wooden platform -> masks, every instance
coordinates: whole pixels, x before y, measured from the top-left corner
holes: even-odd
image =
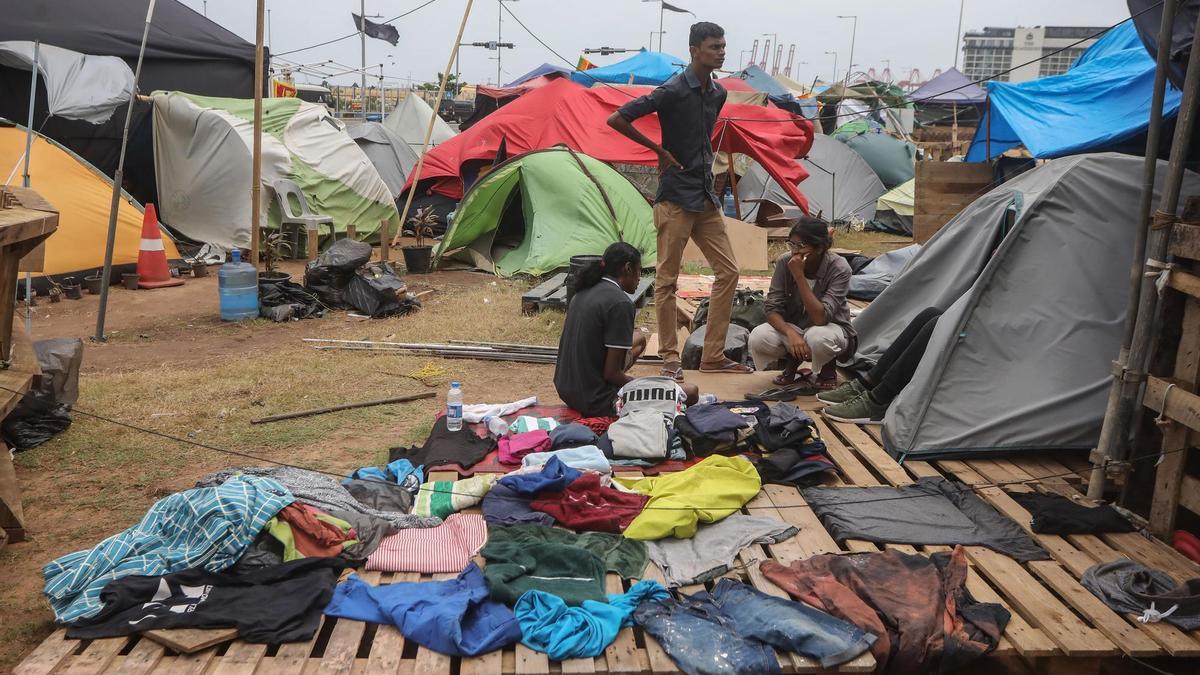
[[[978,600],[1003,603],[1014,614],[998,649],[972,669],[993,672],[1095,672],[1126,657],[1200,657],[1200,631],[1187,633],[1165,623],[1143,624],[1108,609],[1077,582],[1082,572],[1094,563],[1127,557],[1167,571],[1179,580],[1200,574],[1200,568],[1162,543],[1133,533],[1068,537],[1033,535],[1054,559],[1023,564],[984,548],[968,546],[969,590]],[[520,645],[478,658],[448,658],[405,640],[394,628],[328,618],[310,643],[269,646],[230,641],[188,655],[178,654],[149,639],[134,637],[84,641],[66,640],[60,630],[47,639],[16,669],[17,673],[373,673],[674,673],[678,670],[657,643],[637,628],[624,630],[601,658],[556,663]],[[1011,488],[1079,495],[1088,464],[1082,457],[1051,458],[1033,456],[993,460],[896,463],[879,445],[876,428],[817,422],[841,475],[835,484],[872,485],[902,484],[923,476],[939,475],[972,484],[1041,479],[1029,486]],[[880,550],[877,544],[859,541],[835,542],[820,524],[796,489],[771,485],[748,504],[745,512],[774,517],[800,527],[799,536],[778,545],[750,548],[742,552],[740,578],[770,594],[784,594],[757,572],[757,562],[769,557],[785,562],[828,552]],[[983,488],[980,496],[1027,528],[1030,516],[1001,489]],[[812,660],[789,654],[779,655],[784,672],[814,672],[820,669]],[[382,574],[368,571],[361,576],[374,583],[449,577],[453,575]],[[869,672],[875,668],[869,653],[839,668],[838,672]],[[1195,662],[1157,661],[1158,665],[1174,672],[1194,672]],[[927,554],[947,547],[888,544],[886,548]],[[628,585],[610,574],[609,592],[623,592]],[[815,399],[796,401],[803,408],[816,408]],[[432,472],[433,480],[453,478],[454,474]],[[661,578],[651,563],[646,578]]]

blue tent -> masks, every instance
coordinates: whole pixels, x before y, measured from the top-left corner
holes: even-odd
[[[505,85],[505,88],[517,86],[527,81],[543,75],[549,75],[553,73],[560,73],[565,75],[569,75],[573,72],[573,68],[546,63],[543,64]]]
[[[990,109],[980,122],[966,158],[969,163],[988,160],[988,137],[990,125],[990,156],[995,157],[1012,147],[1023,144],[1036,159],[1107,150],[1146,131],[1156,65],[1137,38],[1134,24],[1128,22],[1112,30],[1079,57],[1068,73],[1016,84],[993,81],[988,83]],[[1180,104],[1181,92],[1168,86],[1163,107],[1164,118],[1174,116]]]
[[[688,60],[664,53],[642,50],[633,56],[613,64],[584,71],[572,72],[571,79],[585,86],[591,86],[595,83],[600,82],[619,84],[660,85],[687,66]]]
[[[818,110],[816,101],[810,98],[798,99],[765,71],[756,65],[751,65],[731,76],[742,80],[753,89],[767,94],[769,100],[778,107],[811,119],[816,117]]]

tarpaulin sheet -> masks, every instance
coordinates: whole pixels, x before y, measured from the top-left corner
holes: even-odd
[[[1018,145],[1024,145],[1035,158],[1049,158],[1102,150],[1142,133],[1148,125],[1156,64],[1140,43],[1134,41],[1136,33],[1133,23],[1126,23],[1114,29],[1081,56],[1066,74],[1019,83],[992,81],[987,84],[990,100],[989,110],[980,122],[966,158],[969,163],[993,158]],[[1181,91],[1167,87],[1162,114],[1169,119],[1180,106]],[[991,157],[987,157],[989,128]]]
[[[585,86],[591,86],[596,83],[630,84],[641,85],[660,85],[687,66],[688,60],[660,52],[653,52],[642,50],[633,56],[616,63],[586,70],[573,72],[570,77],[576,82]]]
[[[119,105],[128,101],[134,89],[134,74],[121,58],[113,56],[95,56],[44,44],[35,49],[35,43],[30,41],[0,41],[0,64],[31,71],[36,56],[39,73],[39,85],[45,87],[50,115],[100,124],[108,120]]]
[[[605,86],[582,88],[563,79],[532,91],[485,118],[481,122],[428,152],[421,173],[421,180],[438,179],[432,191],[460,200],[463,194],[462,166],[472,160],[493,160],[503,141],[509,156],[562,144],[602,161],[657,166],[657,158],[651,151],[621,135],[606,125],[607,118],[622,104],[649,91],[645,88]],[[760,163],[796,204],[807,211],[807,201],[796,185],[809,175],[793,158],[806,156],[813,142],[812,122],[777,108],[726,103],[712,133],[713,150],[747,154]],[[651,114],[634,122],[634,126],[651,139],[660,139],[661,131],[657,115]]]

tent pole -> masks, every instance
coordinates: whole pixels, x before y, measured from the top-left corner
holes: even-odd
[[[412,174],[411,186],[408,192],[404,207],[400,214],[400,224],[392,244],[394,246],[398,245],[400,237],[403,231],[403,225],[410,209],[418,186],[426,154],[438,116],[436,109],[430,118],[417,163]],[[451,67],[456,59],[467,21],[473,4],[473,0],[467,0],[458,32],[453,44],[452,50],[442,75],[437,94],[437,99],[439,103],[444,95]]]
[[[729,152],[729,161],[727,165],[727,170],[728,180],[734,201],[736,218],[742,221],[742,214],[740,206],[740,201],[737,186],[737,177],[733,167],[734,158],[733,154]]]
[[[1139,205],[1142,221],[1135,240],[1135,256],[1131,271],[1130,305],[1127,309],[1124,343],[1113,368],[1114,377],[1101,433],[1093,459],[1094,465],[1088,487],[1088,497],[1098,500],[1103,496],[1109,462],[1124,460],[1128,454],[1130,436],[1145,372],[1153,348],[1152,341],[1159,289],[1144,276],[1157,277],[1163,270],[1159,266],[1165,257],[1178,208],[1187,152],[1191,142],[1200,94],[1200,50],[1191,50],[1180,109],[1177,115],[1175,133],[1171,146],[1168,175],[1157,211],[1150,217],[1149,209],[1153,194],[1168,54],[1173,30],[1175,3],[1167,1],[1164,5],[1158,40],[1159,49],[1146,150],[1143,191]],[[1193,34],[1200,36],[1200,15]]]
[[[123,171],[133,110],[137,97],[137,88],[156,0],[149,0],[134,76],[133,88],[127,108],[117,166],[113,178],[113,187],[110,206],[103,271],[102,270],[101,291],[94,341],[101,342],[105,341],[104,329],[108,296],[110,287],[116,231],[117,218],[123,180]]]
[[[252,166],[251,205],[251,240],[250,263],[257,269],[259,261],[261,234],[261,183],[262,137],[262,102],[264,47],[263,43],[265,0],[257,0],[256,19],[255,76],[255,90],[253,123],[254,129]]]
[[[991,161],[992,157],[991,152],[991,124],[992,108],[990,98],[990,90],[985,98],[986,116],[986,123],[985,136],[986,142],[985,157],[985,161]]]
[[[40,41],[35,41],[32,66],[27,123],[27,131],[22,182],[24,188],[31,188],[31,180],[29,168],[31,160],[32,145],[34,134],[34,117],[40,55]],[[25,279],[25,327],[27,336],[32,336],[32,305],[31,272],[26,270]]]

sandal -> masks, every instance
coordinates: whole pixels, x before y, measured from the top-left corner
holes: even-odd
[[[703,373],[738,374],[749,374],[753,372],[748,366],[725,358],[721,363],[713,365],[701,363],[699,371]]]
[[[681,364],[677,362],[665,363],[660,372],[660,376],[667,377],[677,382],[684,382],[684,372]]]

